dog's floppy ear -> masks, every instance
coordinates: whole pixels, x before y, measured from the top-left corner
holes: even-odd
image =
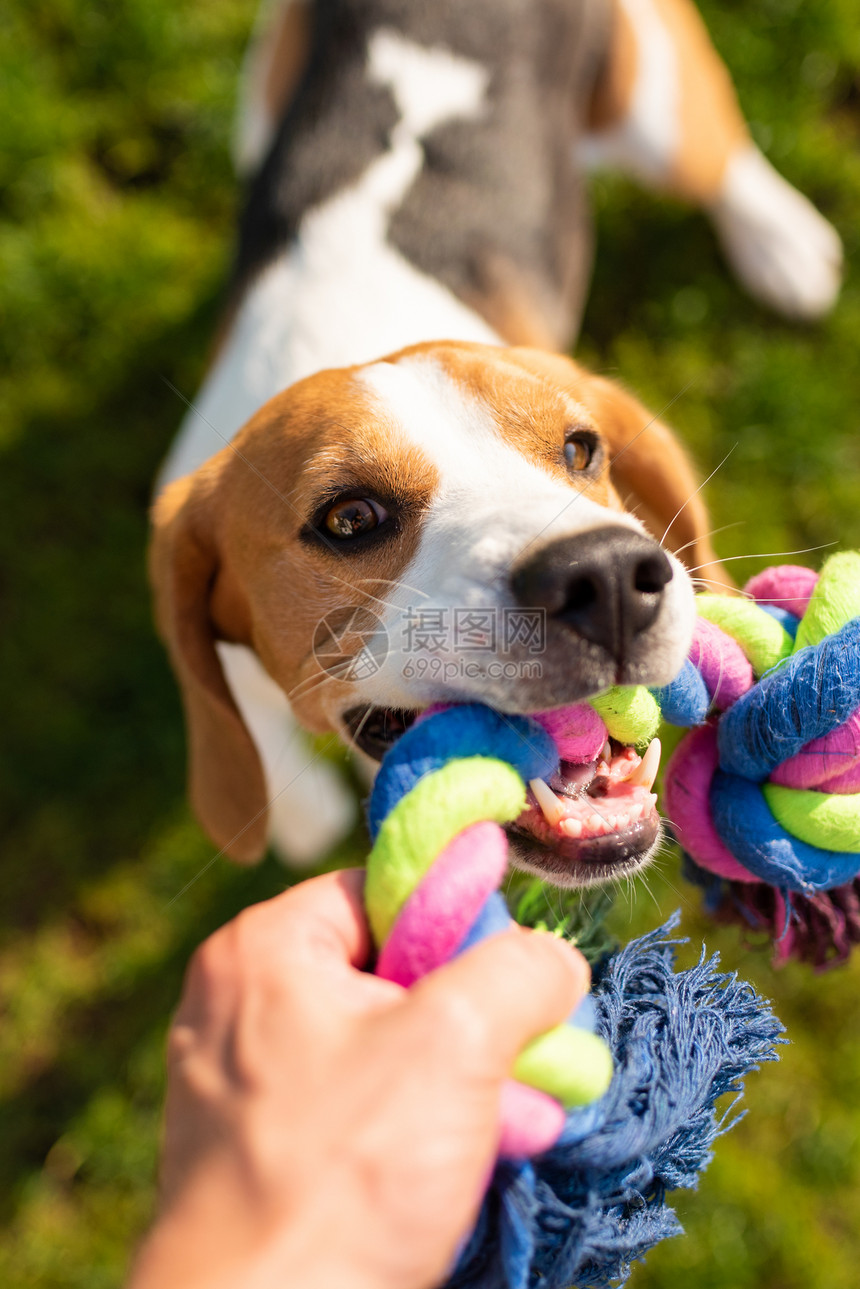
[[[217,845],[241,862],[257,861],[265,850],[267,827],[265,780],[259,756],[226,681],[215,646],[216,632],[212,617],[212,602],[221,569],[213,520],[214,473],[207,469],[169,485],[155,504],[149,564],[158,629],[166,644],[181,690],[187,725],[189,797],[201,823]]]
[[[528,349],[510,350],[517,362],[563,388],[591,414],[595,424],[609,444],[611,456],[610,473],[613,484],[626,509],[637,515],[655,538],[665,544],[692,571],[694,577],[729,588],[733,586],[710,544],[708,516],[689,459],[672,431],[619,384],[591,374],[566,357]]]

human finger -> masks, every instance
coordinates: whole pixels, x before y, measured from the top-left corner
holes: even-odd
[[[371,940],[363,905],[364,869],[347,869],[324,874],[297,884],[279,896],[244,910],[237,920],[244,942],[276,950],[279,958],[337,962],[355,967],[365,966],[371,950]]]
[[[528,1042],[565,1020],[588,990],[591,972],[584,957],[571,945],[555,936],[515,928],[490,938],[422,979],[411,991],[410,1005],[435,1014],[435,1031],[449,1032],[454,1045],[467,1058],[478,1061],[487,1072],[501,1078],[508,1074],[517,1055]]]
[[[180,1059],[202,1040],[220,1049],[227,1040],[240,996],[251,980],[288,980],[296,963],[316,966],[326,963],[342,970],[363,965],[370,951],[369,933],[363,911],[362,896],[364,876],[360,869],[328,873],[303,883],[270,900],[249,907],[207,939],[191,957],[171,1033],[170,1056]]]

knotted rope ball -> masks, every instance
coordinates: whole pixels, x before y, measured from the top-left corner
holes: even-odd
[[[540,731],[555,743],[554,755],[574,765],[593,761],[608,738],[644,749],[663,723],[688,729],[665,770],[663,808],[686,854],[688,875],[706,889],[708,906],[721,915],[770,932],[779,959],[795,956],[820,966],[846,958],[860,931],[860,552],[841,552],[827,560],[820,574],[793,564],[770,568],[750,580],[742,598],[705,594],[697,596],[698,615],[691,652],[678,677],[664,688],[620,687],[563,710],[535,714],[530,742],[551,757]],[[524,761],[511,749],[510,765],[540,793],[541,760]],[[514,817],[521,798],[506,798],[501,776],[494,786],[479,789],[508,802],[504,822]],[[468,795],[471,782],[454,770],[442,781]],[[477,839],[500,855],[502,842],[485,829]],[[479,739],[470,755],[487,755],[491,749]],[[435,762],[420,773],[443,770],[438,747]],[[458,869],[455,859],[448,858],[441,871]],[[486,777],[478,766],[475,785]],[[497,819],[493,812],[474,819]]]
[[[820,574],[794,565],[769,568],[746,584],[745,599],[708,595],[697,596],[699,617],[690,658],[662,710],[671,723],[695,727],[680,741],[665,770],[663,806],[683,848],[692,862],[689,873],[708,890],[712,906],[771,932],[780,958],[795,956],[821,964],[844,957],[860,937],[860,625],[860,552],[840,552],[827,560]]]
[[[680,1227],[665,1199],[669,1189],[695,1185],[716,1135],[730,1125],[715,1115],[715,1101],[726,1092],[740,1093],[744,1074],[774,1056],[781,1026],[748,984],[717,973],[715,958],[682,973],[674,970],[675,947],[662,929],[593,964],[593,992],[568,1023],[537,1039],[521,1053],[502,1099],[500,1154],[479,1218],[449,1280],[449,1289],[555,1289],[616,1284],[627,1279],[631,1262]],[[498,889],[507,868],[507,843],[500,825],[519,816],[526,802],[526,783],[551,778],[561,759],[593,759],[611,728],[637,738],[659,720],[659,709],[647,691],[606,695],[601,716],[587,704],[531,719],[505,716],[478,705],[449,708],[427,715],[404,733],[382,761],[368,809],[373,847],[368,861],[365,901],[378,952],[376,972],[405,986],[512,921]]]

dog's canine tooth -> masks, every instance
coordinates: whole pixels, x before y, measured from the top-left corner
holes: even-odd
[[[551,825],[557,825],[564,817],[564,807],[550,787],[541,779],[536,778],[529,782],[529,786],[547,822]]]
[[[641,786],[650,791],[656,778],[660,763],[662,749],[659,738],[655,737],[650,743],[641,760],[624,781],[631,786]]]

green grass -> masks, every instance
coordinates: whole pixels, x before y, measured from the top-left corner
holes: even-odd
[[[116,1286],[152,1205],[165,1027],[188,955],[202,937],[244,905],[282,889],[285,873],[271,860],[251,871],[220,862],[188,814],[183,792],[183,737],[177,694],[151,626],[143,567],[149,483],[183,412],[163,378],[192,395],[203,371],[231,246],[236,195],[226,150],[238,63],[254,0],[114,0],[9,0],[0,17],[0,347],[0,640],[3,854],[0,941],[0,1282],[15,1289]],[[835,316],[814,330],[787,326],[749,303],[728,277],[703,218],[612,180],[594,185],[600,252],[580,355],[605,372],[619,373],[684,432],[705,474],[731,454],[708,488],[719,548],[742,578],[762,565],[749,554],[860,543],[860,295],[850,269],[857,255],[860,196],[860,35],[853,0],[725,0],[701,5],[763,147],[827,211],[845,238],[850,276]],[[749,1118],[723,1142],[698,1194],[678,1201],[689,1237],[663,1245],[632,1278],[638,1289],[694,1285],[699,1289],[855,1289],[860,1258],[860,965],[818,979],[795,967],[774,975],[762,947],[745,952],[735,932],[707,927],[670,859],[614,916],[622,935],[643,930],[680,902],[692,941],[706,940],[771,996],[793,1039],[781,1062],[750,1081]],[[363,849],[356,837],[330,863],[354,860]]]

